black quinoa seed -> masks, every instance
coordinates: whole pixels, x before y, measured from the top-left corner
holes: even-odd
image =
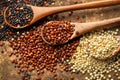
[[[0,24],[1,24],[4,22],[4,18],[1,14],[0,16]]]
[[[20,27],[21,26],[25,26],[27,24],[32,20],[33,16],[33,11],[32,11],[31,7],[24,5],[20,4],[17,4],[9,6],[7,10],[6,11],[6,15],[5,13],[6,16],[6,20],[13,26]]]
[[[34,5],[39,6],[43,6],[44,4],[44,0],[31,0],[31,4]]]

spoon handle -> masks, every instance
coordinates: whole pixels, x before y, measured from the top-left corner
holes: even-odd
[[[79,36],[83,34],[97,29],[104,28],[112,27],[118,25],[120,25],[120,17],[116,18],[106,20],[93,22],[83,23],[74,23],[75,25],[75,30],[72,36],[71,35],[71,39],[72,39]]]
[[[51,7],[41,7],[31,6],[31,7],[33,10],[34,16],[30,24],[34,23],[34,22],[38,21],[38,20],[50,15],[57,13],[68,11],[77,10],[89,9],[93,8],[106,7],[107,6],[120,5],[120,0],[99,0],[101,1],[96,1],[85,3],[71,5],[65,6]],[[28,6],[30,6],[29,4]]]
[[[68,11],[73,10],[77,10],[82,9],[80,10],[84,9],[88,9],[95,8],[103,7],[116,5],[120,5],[120,0],[101,0],[99,1],[95,1],[81,4],[70,5],[66,6],[52,7],[50,7],[51,13],[50,11],[51,14],[56,13]]]

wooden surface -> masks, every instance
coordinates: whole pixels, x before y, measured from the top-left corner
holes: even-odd
[[[117,17],[119,16],[120,18],[120,5],[116,6],[101,8],[87,10],[84,10],[74,11],[72,15],[70,16],[69,17],[70,13],[71,12],[60,13],[59,16],[62,20],[71,20],[73,22],[87,22],[98,21],[111,18]],[[5,43],[3,47],[0,47],[0,80],[21,80],[21,76],[17,74],[17,73],[16,69],[15,69],[13,64],[11,64],[10,59],[8,56],[10,50],[11,50],[8,46],[7,48],[8,44],[9,43]],[[81,3],[93,1],[98,1],[96,0],[55,0],[55,4],[51,5],[52,6],[68,5],[76,3],[76,2]],[[82,75],[80,74],[76,74],[64,73],[66,72],[62,73],[58,72],[60,77],[64,77],[65,80],[71,80],[69,79],[71,75],[72,76],[75,76],[75,80],[84,80],[84,76],[87,76],[87,74]],[[46,80],[55,80],[51,78],[53,76],[49,73],[51,72],[46,72],[48,73],[41,75],[44,77],[41,79]],[[33,78],[35,77],[32,77],[31,80],[35,80]],[[112,74],[114,74],[113,72]],[[37,75],[36,77],[38,77]]]

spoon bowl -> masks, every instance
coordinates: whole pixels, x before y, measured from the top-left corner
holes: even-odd
[[[78,4],[66,6],[54,7],[40,7],[29,5],[25,5],[29,7],[30,7],[33,12],[33,16],[32,20],[28,23],[22,26],[21,25],[17,26],[15,26],[9,22],[6,18],[6,16],[7,18],[6,13],[8,9],[8,6],[4,12],[4,17],[6,24],[7,24],[11,27],[17,29],[19,29],[27,27],[39,20],[47,16],[57,13],[68,11],[77,10],[82,9],[80,10],[87,9],[96,8],[109,6],[118,5],[120,4],[120,0],[101,0],[99,1],[90,2],[88,3]]]
[[[118,54],[119,54],[120,51],[120,46],[118,48],[110,53],[109,53],[109,55],[106,56],[102,56],[102,57],[100,56],[99,57],[96,57],[96,55],[92,55],[92,57],[98,60],[104,61],[112,58]],[[120,37],[120,36],[119,36]],[[117,39],[118,39],[118,38]],[[119,38],[120,39],[120,38]]]

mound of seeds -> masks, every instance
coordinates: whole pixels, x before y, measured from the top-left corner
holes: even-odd
[[[31,8],[31,7],[21,4],[16,4],[9,6],[6,11],[5,16],[6,19],[12,26],[19,27],[26,25],[32,20],[33,16],[33,12]]]
[[[119,74],[118,74],[120,70],[120,64],[119,66],[120,62],[120,57],[119,55],[115,56],[111,59],[109,59],[105,61],[101,61],[94,58],[92,57],[94,56],[98,57],[98,56],[100,57],[107,56],[111,53],[109,52],[113,52],[114,49],[118,46],[118,42],[117,39],[114,39],[113,35],[118,34],[116,33],[120,30],[118,29],[115,30],[117,31],[108,30],[104,30],[93,32],[89,34],[84,35],[80,40],[80,44],[78,48],[77,46],[77,51],[72,57],[69,63],[69,64],[73,64],[74,65],[70,68],[73,69],[73,72],[78,71],[79,71],[84,74],[85,73],[87,72],[89,75],[90,76],[85,77],[85,80],[113,80],[111,76],[111,75],[108,74],[112,71],[116,72],[115,73],[116,79],[114,80],[118,80],[118,78],[117,78]]]
[[[48,70],[52,72],[55,72],[56,70],[56,66],[58,63],[62,63],[66,60],[69,59],[76,50],[77,47],[79,43],[79,40],[76,40],[64,45],[56,46],[51,46],[47,44],[42,40],[41,33],[41,26],[39,27],[34,30],[32,30],[23,34],[18,38],[12,38],[10,41],[11,45],[15,52],[9,55],[12,56],[10,55],[14,55],[17,57],[11,62],[15,63],[18,68],[18,73],[23,72],[29,71],[36,70],[38,74],[42,73],[44,70],[44,69]]]
[[[46,41],[51,44],[63,44],[69,40],[70,40],[71,35],[73,34],[74,28],[75,25],[71,24],[69,23],[71,22],[65,21],[52,21],[48,23],[44,26],[43,32],[43,36]]]
[[[118,38],[112,37],[114,36],[118,33],[117,32],[107,31],[109,32],[104,32],[104,30],[101,31],[96,33],[96,34],[92,33],[89,35],[92,36],[94,34],[94,36],[90,39],[89,38],[89,37],[87,38],[91,41],[89,43],[89,50],[90,54],[96,58],[103,59],[113,55],[113,51],[114,53],[115,51],[120,45],[120,44],[117,43],[119,43],[117,39]],[[117,30],[118,32],[118,29]]]

